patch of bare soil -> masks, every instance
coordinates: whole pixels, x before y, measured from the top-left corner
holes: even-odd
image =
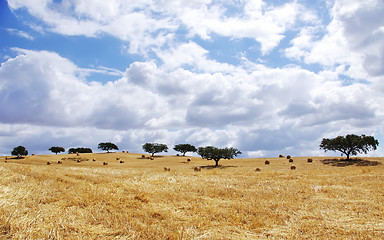
[[[340,167],[353,166],[351,165],[358,166],[375,166],[381,164],[380,162],[376,161],[372,161],[356,158],[357,159],[352,159],[348,160],[344,159],[329,159],[319,160],[324,164],[328,164],[332,166]]]

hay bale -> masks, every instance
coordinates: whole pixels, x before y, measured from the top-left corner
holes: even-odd
[[[62,161],[59,160],[57,163],[60,164],[62,164]]]
[[[293,161],[293,159],[289,159],[289,163],[292,163]]]
[[[296,170],[296,167],[295,166],[291,166],[290,169],[292,170]]]
[[[80,159],[77,159],[76,162],[79,163],[83,160]]]
[[[201,168],[200,167],[196,167],[195,166],[194,171],[201,171]]]
[[[313,159],[309,158],[307,160],[308,163],[312,163],[313,161]]]
[[[94,162],[97,160],[94,158],[91,160]]]
[[[116,160],[120,160],[120,157],[116,157]]]
[[[265,163],[267,165],[271,164],[270,163],[270,161],[266,160]]]
[[[286,158],[288,159],[291,159],[291,156],[289,155],[288,154]]]
[[[108,165],[108,163],[107,162],[103,162],[103,165]]]
[[[124,163],[124,161],[122,160],[120,160],[120,163]]]
[[[279,157],[280,158],[285,158],[285,156],[280,154]]]
[[[188,157],[187,162],[191,162],[191,159],[189,158]]]
[[[170,168],[164,167],[164,171],[170,171]]]
[[[51,162],[48,162],[45,164],[50,165],[51,165]]]
[[[262,170],[260,168],[256,168],[255,170],[256,172],[260,172]]]
[[[154,160],[154,157],[151,157],[148,159],[153,160]]]

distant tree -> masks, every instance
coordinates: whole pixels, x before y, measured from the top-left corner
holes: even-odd
[[[196,147],[190,144],[177,144],[179,145],[175,145],[174,150],[180,152],[185,156],[186,152],[195,152],[197,151]]]
[[[106,151],[109,153],[109,150],[114,150],[112,149],[119,150],[119,148],[114,143],[108,142],[104,142],[106,143],[99,143],[98,148],[99,149]]]
[[[360,136],[352,134],[349,134],[345,136],[339,136],[335,138],[331,139],[323,138],[319,148],[322,149],[326,152],[329,151],[339,151],[347,156],[347,160],[350,160],[350,155],[357,155],[358,153],[362,153],[366,154],[367,152],[372,150],[376,150],[379,143],[373,136],[369,136],[363,135]]]
[[[152,154],[153,157],[155,153],[166,152],[168,151],[168,146],[166,144],[152,143],[145,143],[142,147],[144,151]]]
[[[28,152],[24,146],[17,146],[19,147],[15,147],[11,153],[14,156],[18,156],[16,157],[21,158],[21,156],[24,156],[28,155]]]
[[[61,152],[65,152],[65,149],[63,147],[51,146],[53,147],[49,148],[50,151],[56,154]]]
[[[70,148],[68,151],[68,153],[92,153],[92,149],[88,148],[80,147],[76,148]]]
[[[214,160],[215,162],[215,167],[218,167],[218,164],[221,159],[231,159],[240,154],[242,153],[238,150],[238,149],[230,147],[231,148],[218,148],[211,146],[207,146],[205,147],[199,147],[197,151],[198,154],[204,159],[210,160]]]

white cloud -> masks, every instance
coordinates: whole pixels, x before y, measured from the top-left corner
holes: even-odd
[[[344,87],[338,79],[329,81],[321,75],[296,67],[277,69],[262,67],[253,70],[232,66],[236,70],[229,74],[225,72],[207,73],[193,72],[179,68],[169,70],[152,62],[138,62],[131,64],[121,78],[103,85],[95,82],[87,82],[82,71],[89,71],[80,68],[70,61],[53,52],[16,49],[19,55],[1,64],[0,71],[0,103],[3,107],[0,114],[1,132],[13,140],[21,138],[23,126],[37,130],[26,135],[47,135],[47,140],[40,144],[48,145],[56,141],[66,146],[87,143],[84,139],[78,139],[78,131],[98,137],[88,136],[89,143],[94,145],[106,138],[132,144],[124,146],[140,152],[140,143],[152,141],[160,141],[170,144],[181,142],[190,142],[197,145],[235,146],[244,151],[260,151],[267,155],[275,155],[277,151],[294,151],[295,155],[316,149],[319,140],[326,134],[343,134],[352,131],[360,131],[368,134],[377,130],[377,126],[383,119],[383,112],[379,103],[384,99],[381,94],[365,84],[354,84]],[[19,130],[11,134],[10,126],[16,126]],[[69,143],[70,136],[74,137],[75,143]],[[60,130],[64,136],[55,133]],[[207,61],[206,64],[218,64]],[[78,129],[73,133],[69,129]],[[28,137],[21,141],[28,142]]]

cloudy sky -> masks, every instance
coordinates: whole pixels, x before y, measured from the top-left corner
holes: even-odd
[[[0,0],[0,154],[9,155],[14,146],[23,145],[32,153],[45,154],[51,146],[76,147],[89,147],[96,151],[98,143],[109,141],[116,143],[122,150],[142,153],[141,146],[147,142],[165,143],[172,149],[175,144],[188,143],[198,146],[236,147],[243,152],[242,157],[273,157],[283,154],[307,156],[324,154],[319,148],[320,140],[350,133],[372,135],[384,144],[383,124],[384,116],[384,2],[380,0],[263,0],[146,0],[138,1],[116,0]],[[371,156],[382,156],[384,151],[381,145]]]

